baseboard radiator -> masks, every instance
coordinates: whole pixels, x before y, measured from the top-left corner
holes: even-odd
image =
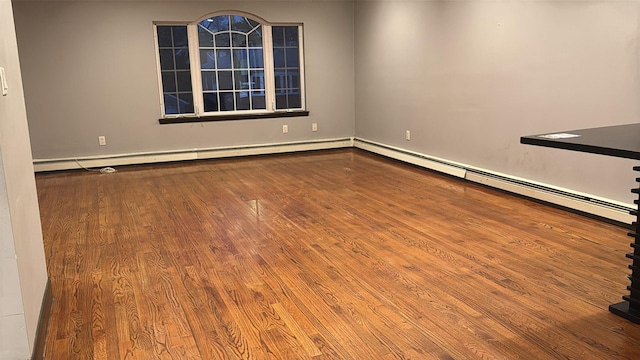
[[[356,138],[354,142],[354,147],[426,168],[509,192],[593,215],[626,224],[631,224],[635,219],[629,212],[634,209],[633,205],[621,203],[613,200],[605,199],[527,180],[449,161],[362,139]]]
[[[98,168],[125,165],[205,159],[294,152],[354,147],[421,167],[524,196],[627,224],[631,224],[635,219],[629,212],[635,208],[631,205],[576,192],[478,168],[359,138],[339,138],[313,141],[212,148],[179,150],[175,151],[124,154],[70,158],[48,159],[34,159],[34,170],[38,172],[86,168]]]

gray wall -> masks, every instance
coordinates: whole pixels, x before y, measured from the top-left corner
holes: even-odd
[[[364,1],[355,3],[356,135],[362,138],[486,169],[629,203],[633,201],[629,190],[636,185],[631,167],[638,162],[519,144],[519,136],[574,129],[639,122],[638,34],[640,9],[638,1],[533,1]],[[405,130],[411,130],[412,140],[405,141]]]
[[[14,2],[16,23],[34,159],[42,159],[177,150],[348,137],[354,135],[353,2],[264,2],[206,2],[33,2]],[[308,117],[280,119],[231,121],[190,124],[158,125],[160,111],[152,21],[192,21],[212,12],[227,9],[247,11],[272,22],[304,22]],[[106,135],[107,147],[98,147],[98,135]],[[282,124],[289,124],[289,134],[282,134]],[[311,132],[312,122],[318,123],[318,132]]]
[[[10,0],[0,0],[0,67],[5,68],[9,91],[7,96],[0,96],[0,359],[25,359],[30,358],[34,342],[36,330],[47,279],[41,228],[31,154],[25,106],[11,4]]]

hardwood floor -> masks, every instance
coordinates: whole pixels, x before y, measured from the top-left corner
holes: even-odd
[[[355,150],[334,151],[120,168],[116,174],[74,171],[36,175],[48,265],[55,301],[46,346],[46,359],[576,359],[640,359],[640,327],[608,312],[607,305],[619,301],[627,285],[629,240],[624,229],[472,184],[401,164]]]

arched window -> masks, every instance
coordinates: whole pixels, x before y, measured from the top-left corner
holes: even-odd
[[[302,41],[302,25],[273,25],[250,15],[238,13],[234,14],[215,14],[188,24],[154,24],[157,47],[162,116],[165,119],[191,117],[212,117],[207,120],[235,118],[227,115],[245,115],[299,111],[304,112],[304,91]]]

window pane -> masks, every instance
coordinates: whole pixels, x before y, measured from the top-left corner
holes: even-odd
[[[266,102],[265,97],[263,92],[252,92],[252,99],[253,109],[266,109]]]
[[[234,75],[235,85],[235,90],[242,90],[249,89],[249,78],[247,69],[242,71],[235,71],[235,77]]]
[[[289,67],[298,67],[299,63],[299,58],[298,49],[296,48],[287,48],[286,51],[286,66]]]
[[[192,88],[190,72],[188,71],[180,71],[178,72],[177,73],[177,79],[178,91],[181,92],[191,92]]]
[[[293,89],[293,93],[288,94],[288,108],[301,108],[301,99],[299,89],[295,89],[294,91]]]
[[[262,47],[262,30],[261,26],[255,30],[248,34],[248,46],[255,47]]]
[[[221,90],[233,90],[233,88],[232,71],[220,71],[218,74],[218,88]]]
[[[178,69],[190,69],[189,64],[189,56],[188,49],[184,48],[186,49],[176,49],[174,50],[175,58],[175,68]]]
[[[287,76],[288,82],[287,87],[290,88],[299,88],[299,70],[297,69],[288,69],[287,72]]]
[[[251,68],[264,68],[263,50],[261,49],[249,49],[249,64]]]
[[[273,42],[273,46],[283,46],[285,45],[284,36],[284,27],[282,26],[274,26],[273,28],[272,26]]]
[[[200,50],[200,56],[201,68],[204,69],[215,69],[215,64],[214,51],[212,50]]]
[[[286,109],[287,107],[287,96],[285,95],[276,95],[276,109]]]
[[[236,110],[248,110],[250,109],[250,105],[249,92],[239,92],[237,93],[236,94]]]
[[[221,33],[215,35],[215,41],[216,47],[230,47],[230,34],[228,33]]]
[[[274,63],[274,67],[285,67],[285,53],[284,48],[275,48],[273,49]]]
[[[192,93],[179,93],[178,96],[179,113],[193,113],[194,111],[193,101],[193,97]]]
[[[165,92],[164,97],[164,102],[165,114],[178,114],[178,109],[177,96],[174,94],[166,94]]]
[[[174,26],[172,27],[173,33],[173,46],[176,47],[186,47],[188,46],[187,35],[187,27],[185,26]]]
[[[172,47],[172,42],[171,27],[169,26],[157,26],[158,46],[161,47]]]
[[[235,47],[246,47],[247,45],[247,36],[242,34],[234,33],[232,33],[232,46]]]
[[[228,15],[223,15],[221,16],[217,16],[212,18],[206,19],[200,22],[200,25],[206,28],[213,33],[224,31],[229,31],[229,19]]]
[[[298,45],[298,27],[296,26],[286,26],[285,29],[285,38],[286,46],[293,46],[297,47]]]
[[[220,95],[220,110],[223,111],[233,111],[234,109],[234,93],[232,92],[221,92]]]
[[[216,50],[217,60],[217,64],[219,69],[231,69],[231,51],[229,50]]]
[[[275,84],[275,88],[277,89],[281,89],[286,88],[286,71],[283,69],[276,69],[274,70]]]
[[[257,24],[256,22],[244,17],[240,16],[232,16],[231,30],[243,32],[243,33],[247,33],[254,28]]]
[[[204,70],[201,75],[202,77],[202,87],[203,91],[217,90],[216,73],[212,71],[208,71],[204,72]]]
[[[173,70],[175,69],[173,57],[173,50],[169,49],[161,49],[160,51],[159,49],[160,60],[160,64],[161,70]]]
[[[215,93],[204,93],[203,96],[204,108],[205,112],[218,111],[218,97],[217,93],[213,92]]]
[[[251,71],[251,80],[250,84],[252,89],[264,89],[265,87],[264,77],[264,73],[263,69],[258,71]]]
[[[235,69],[244,68],[248,68],[247,54],[247,50],[245,49],[234,49],[233,52],[233,61],[234,67]]]
[[[171,71],[163,71],[162,74],[162,81],[163,91],[166,92],[173,92],[177,91],[176,84],[175,72]]]
[[[246,18],[246,21],[250,24],[252,29],[256,28],[256,27],[260,26],[260,23],[249,18]]]
[[[202,47],[213,47],[213,35],[204,29],[200,27],[198,27],[199,46]]]

